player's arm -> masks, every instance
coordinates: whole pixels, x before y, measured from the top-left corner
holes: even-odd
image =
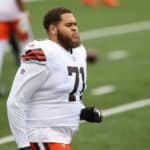
[[[20,11],[23,11],[21,12],[25,11],[25,8],[22,0],[16,0],[16,3]]]
[[[84,120],[90,122],[97,122],[98,123],[102,121],[103,120],[103,116],[101,110],[97,109],[99,108],[93,107],[87,107],[83,105],[83,102],[82,104],[82,108],[80,114],[80,120]],[[87,53],[85,48],[82,44],[81,46],[81,50],[82,49],[85,60],[86,60],[87,56]],[[85,85],[85,89],[87,86],[88,85]],[[86,78],[86,73],[85,75],[85,80]]]
[[[23,0],[16,0],[16,5],[17,3],[18,8],[20,11],[20,13],[18,17],[19,17],[19,22],[18,26],[21,31],[24,32],[31,32],[32,31],[31,26],[29,14],[27,10],[25,9],[24,5]],[[30,36],[31,40],[32,38],[32,34],[30,33],[31,38]]]
[[[7,104],[8,118],[10,127],[14,138],[20,150],[24,150],[29,149],[29,143],[27,135],[25,120],[25,115],[24,111],[26,106],[26,103],[30,102],[32,99],[32,97],[37,89],[41,86],[47,77],[48,73],[49,73],[47,68],[46,65],[41,65],[33,63],[23,63],[19,69],[18,70],[8,99]]]

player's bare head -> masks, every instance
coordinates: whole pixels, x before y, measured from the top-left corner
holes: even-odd
[[[43,23],[45,28],[48,33],[50,39],[55,42],[59,44],[67,50],[72,50],[70,49],[75,48],[79,46],[81,42],[80,41],[80,37],[78,31],[77,22],[76,24],[76,19],[73,14],[71,10],[63,7],[57,7],[48,11],[44,18],[44,22]]]
[[[46,30],[47,32],[49,30],[49,26],[52,24],[56,25],[57,24],[61,21],[61,15],[62,15],[66,13],[71,13],[73,12],[69,9],[64,7],[56,7],[51,9],[45,14],[43,22],[44,27]]]

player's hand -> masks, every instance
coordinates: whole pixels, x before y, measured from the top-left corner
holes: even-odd
[[[98,109],[94,107],[85,107],[87,108],[83,108],[81,111],[80,116],[80,120],[84,120],[90,122],[95,122],[99,123],[102,122],[103,118],[102,112]]]

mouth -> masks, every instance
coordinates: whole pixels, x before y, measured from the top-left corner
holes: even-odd
[[[80,38],[79,34],[74,34],[71,36],[75,39],[80,39]]]

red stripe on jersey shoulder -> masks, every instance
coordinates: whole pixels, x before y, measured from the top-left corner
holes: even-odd
[[[46,57],[42,49],[40,48],[36,48],[38,49],[30,49],[27,51],[26,51],[25,55],[23,55],[21,56],[22,60],[26,61],[31,60],[42,61],[46,61]]]

